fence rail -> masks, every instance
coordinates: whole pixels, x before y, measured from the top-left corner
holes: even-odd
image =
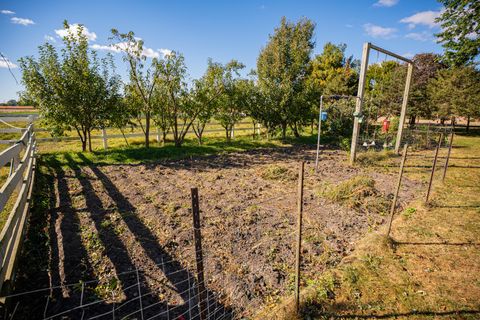
[[[7,204],[11,201],[15,200],[13,206],[3,227],[0,233],[0,292],[0,296],[8,292],[15,278],[15,268],[26,228],[31,200],[36,162],[35,155],[36,147],[35,134],[33,130],[33,125],[29,125],[23,134],[20,140],[16,140],[15,144],[0,153],[0,168],[10,163],[10,173],[6,181],[0,189],[0,212],[8,209]],[[5,302],[0,299],[0,304]]]
[[[119,134],[106,134],[107,130],[117,130],[119,128],[109,127],[104,129],[104,134],[100,135],[92,135],[90,139],[95,140],[103,139],[105,145],[108,139],[121,138],[125,138],[143,137],[146,135],[142,132]],[[232,132],[243,131],[249,131],[260,132],[261,125],[256,123],[254,128],[254,122],[239,122],[235,125],[249,125],[252,127],[234,127]],[[37,138],[36,141],[40,142],[63,141],[76,141],[80,139],[76,136],[64,136],[62,137],[55,137]],[[0,134],[5,133],[20,133],[25,132],[25,128],[0,128]],[[225,128],[216,128],[212,129],[205,129],[202,133],[212,133],[225,132]],[[153,130],[149,132],[149,136],[154,138],[159,141],[161,132]],[[9,144],[16,143],[17,139],[0,139],[0,144]],[[48,130],[44,128],[35,128],[33,132],[47,132]],[[3,122],[12,122],[11,118],[0,117],[0,119],[8,119]],[[193,129],[189,129],[187,134],[194,134]],[[220,126],[220,123],[209,123],[213,126]]]

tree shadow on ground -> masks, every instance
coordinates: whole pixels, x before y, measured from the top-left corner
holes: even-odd
[[[44,240],[48,245],[48,254],[44,253],[40,260],[46,266],[43,277],[51,277],[41,282],[31,281],[30,286],[19,286],[17,292],[19,296],[14,298],[15,318],[29,318],[28,315],[35,314],[41,319],[43,314],[48,317],[60,314],[65,317],[78,318],[96,317],[102,314],[109,318],[113,318],[132,317],[164,319],[175,319],[183,314],[184,320],[198,316],[198,286],[194,276],[160,246],[156,238],[135,214],[136,210],[119,192],[110,180],[95,165],[91,168],[121,212],[123,220],[134,237],[134,241],[138,241],[147,255],[159,268],[154,270],[144,269],[137,271],[144,266],[131,256],[126,245],[115,231],[103,224],[109,208],[105,208],[92,183],[92,178],[85,174],[80,165],[69,155],[65,153],[64,166],[54,159],[49,159],[48,166],[50,173],[49,180],[41,186],[48,186],[47,192],[42,196],[49,213],[39,217],[50,238]],[[104,248],[104,253],[115,269],[110,272],[118,281],[118,287],[123,295],[121,302],[97,293],[100,280],[89,260],[88,248],[82,242],[81,233],[82,224],[79,218],[79,213],[91,220],[99,240]],[[210,319],[233,317],[232,311],[221,304],[214,292],[207,291],[209,314]],[[74,209],[68,179],[74,179],[81,185],[81,193],[85,199],[85,208]],[[156,283],[152,288],[151,273],[163,274],[169,284],[160,283],[163,289]],[[168,295],[162,295],[166,290],[173,291],[181,297],[182,302],[170,302]],[[34,295],[21,293],[34,289],[39,289],[39,285],[43,290]],[[67,175],[64,168],[71,170],[74,175]],[[37,275],[32,272],[27,277],[32,278]],[[6,314],[11,313],[8,309]]]

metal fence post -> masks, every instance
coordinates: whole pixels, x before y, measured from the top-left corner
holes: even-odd
[[[201,234],[200,215],[199,205],[198,188],[191,188],[192,209],[193,215],[194,238],[195,244],[196,261],[197,269],[198,291],[199,300],[200,318],[202,320],[206,320],[208,315],[207,316],[206,295],[206,291],[204,277],[203,252],[202,254]]]
[[[433,162],[432,169],[429,182],[428,188],[425,200],[425,203],[428,203],[432,185],[434,175],[436,167],[437,160],[438,158],[438,154],[442,139],[443,139],[443,133],[441,133],[439,137],[435,152],[435,154]]]
[[[444,166],[443,174],[442,178],[442,182],[446,181],[445,180],[446,174],[448,168],[449,160],[451,153],[452,146],[454,133],[452,130],[449,141],[449,146],[446,160]]]
[[[304,173],[304,162],[302,161],[299,168],[298,187],[298,197],[297,220],[297,227],[296,250],[296,267],[295,290],[295,309],[298,315],[299,312],[300,298],[300,278],[301,256],[301,244],[302,236],[301,238],[302,226],[303,202],[303,195]]]
[[[387,237],[389,237],[391,230],[392,223],[394,215],[399,192],[401,185],[402,177],[403,175],[405,160],[406,162],[408,144],[405,144],[403,150],[402,160],[401,161],[399,173],[396,190],[394,196],[391,207],[390,212],[390,218],[388,230],[387,235]]]

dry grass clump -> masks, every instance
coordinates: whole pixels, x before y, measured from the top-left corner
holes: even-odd
[[[297,179],[297,173],[291,169],[285,166],[275,165],[270,165],[263,169],[261,173],[261,177],[267,180],[274,180],[293,181]]]
[[[346,206],[363,212],[382,213],[380,214],[387,212],[390,204],[390,200],[375,188],[375,181],[370,177],[361,175],[363,176],[356,176],[350,179],[346,180],[335,186],[330,186],[326,188],[321,192],[322,196]]]

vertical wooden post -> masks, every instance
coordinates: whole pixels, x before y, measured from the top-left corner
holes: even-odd
[[[397,185],[390,211],[390,218],[388,230],[387,235],[387,237],[389,237],[391,230],[392,223],[395,211],[397,201],[402,179],[404,168],[405,160],[406,162],[408,144],[405,144],[403,150],[403,154],[400,166],[399,174],[397,182]]]
[[[451,153],[452,146],[454,133],[453,130],[450,135],[449,144],[448,152],[447,155],[446,160],[444,166],[443,174],[442,178],[442,182],[444,182],[446,175],[447,170],[448,168],[449,160]]]
[[[356,114],[361,114],[363,103],[363,99],[365,90],[366,80],[366,75],[368,67],[370,45],[372,45],[368,42],[364,44],[363,48],[361,66],[357,96],[355,111]],[[356,159],[356,151],[358,140],[360,126],[358,117],[354,117],[354,123],[352,137],[350,157],[350,164],[354,163]]]
[[[206,291],[204,277],[203,252],[202,254],[201,236],[200,215],[199,205],[198,188],[191,188],[192,209],[193,215],[194,239],[195,243],[196,263],[197,267],[198,293],[199,300],[200,320],[207,320]]]
[[[296,256],[296,267],[295,290],[295,307],[297,314],[299,313],[300,297],[300,278],[301,256],[301,243],[302,239],[301,235],[302,231],[302,225],[303,203],[303,193],[304,171],[304,162],[302,161],[299,166],[298,189],[298,194],[297,223]]]
[[[399,125],[397,133],[397,136],[395,144],[395,153],[398,154],[399,152],[400,147],[403,133],[403,129],[405,121],[407,105],[408,101],[409,93],[411,82],[413,70],[413,64],[408,62],[408,66],[406,84],[404,90],[403,98],[402,103],[401,113],[399,121]]]
[[[425,200],[425,203],[428,203],[434,175],[436,167],[437,160],[438,158],[438,154],[442,139],[443,139],[443,133],[441,133],[439,137],[435,152],[435,154],[433,162],[432,169],[429,182],[428,188]]]
[[[102,134],[103,144],[104,150],[107,150],[108,148],[108,144],[106,130],[105,128],[102,128]]]

